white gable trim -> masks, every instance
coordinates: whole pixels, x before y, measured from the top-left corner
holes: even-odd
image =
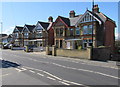
[[[22,32],[23,34],[24,32],[23,33],[24,29],[28,29],[26,30],[30,33],[29,29],[25,26],[24,27],[23,29]]]
[[[83,21],[82,20],[86,15],[87,14],[91,15],[92,16],[93,16],[93,18],[97,20],[99,23],[100,24],[102,24],[101,20],[100,20],[96,17],[94,16],[93,15],[94,14],[92,14],[87,10],[84,14],[78,21],[75,26],[79,26],[77,25],[81,22],[79,21]]]
[[[15,27],[14,31],[17,30],[18,30],[19,34],[21,32],[16,28],[18,27]]]
[[[39,22],[37,22],[36,26],[33,30],[34,33],[36,28],[37,27],[39,26],[43,29],[41,30],[45,30]]]

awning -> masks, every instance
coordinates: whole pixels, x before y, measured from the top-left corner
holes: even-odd
[[[65,41],[81,41],[81,39],[65,39]]]
[[[43,39],[35,39],[33,40],[28,40],[31,41],[43,41]]]

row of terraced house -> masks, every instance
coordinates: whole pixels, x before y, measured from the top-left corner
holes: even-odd
[[[36,25],[29,25],[25,24],[24,27],[16,26],[12,34],[13,36],[13,43],[17,45],[22,47],[26,45],[34,45],[38,47],[43,47],[55,45],[57,48],[72,49],[86,48],[93,45],[95,47],[103,46],[110,47],[113,49],[114,49],[115,37],[114,33],[116,25],[114,21],[101,12],[100,13],[98,5],[94,5],[93,9],[92,10],[94,11],[91,11],[87,9],[84,14],[76,15],[75,11],[74,10],[70,11],[68,19],[67,17],[58,16],[56,20],[53,23],[53,17],[50,16],[48,19],[48,22],[44,22],[38,21]],[[92,27],[93,29],[93,43],[92,40]]]

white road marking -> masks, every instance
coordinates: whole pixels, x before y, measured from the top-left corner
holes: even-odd
[[[69,81],[62,79],[50,73],[43,70],[41,70],[29,67],[25,66],[24,67],[26,68],[35,70],[44,72],[45,73],[54,78],[55,78],[61,82],[66,85],[70,85],[68,83],[64,83],[67,82],[68,82],[72,84],[79,85],[83,85],[83,86],[85,85],[81,84]],[[86,87],[87,87],[87,86],[86,85]],[[63,81],[64,81],[64,82],[63,82]]]
[[[22,70],[17,68],[14,69],[17,70],[19,72],[23,71]]]
[[[70,84],[60,81],[59,82],[65,85],[70,85]]]
[[[45,71],[42,71],[45,73],[52,77],[53,77],[59,80],[63,80],[62,79],[54,75],[52,75],[52,74]]]
[[[30,60],[34,60],[33,61],[45,63],[57,65],[57,66],[69,69],[77,70],[82,71],[94,73],[105,76],[117,79],[120,79],[119,77],[114,76],[106,74],[99,72],[89,70],[83,69],[79,69],[71,67],[64,66],[56,63],[52,63],[48,62],[40,61],[30,58],[30,59],[27,57],[23,57],[21,58],[26,58]],[[18,55],[18,57],[19,57],[19,56]],[[59,78],[58,77],[58,79],[59,79]]]
[[[24,68],[20,68],[25,71],[26,70],[28,70]]]
[[[77,70],[82,71],[94,73],[105,76],[117,79],[120,79],[119,77],[114,76],[106,74],[99,72],[89,70],[83,69],[79,69],[71,67],[67,67],[59,64],[53,63],[53,64],[58,66],[61,67],[69,69]]]
[[[30,70],[29,69],[30,72],[35,73],[34,71]]]
[[[65,80],[62,81],[69,83],[76,85],[84,85],[82,84],[81,84],[69,81]]]
[[[38,73],[37,74],[43,77],[45,75]]]
[[[51,77],[46,77],[51,80],[55,80],[55,79]]]

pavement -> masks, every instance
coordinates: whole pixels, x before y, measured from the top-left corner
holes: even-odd
[[[119,85],[118,82],[120,78],[119,79],[119,75],[118,68],[115,61],[110,61],[106,62],[98,61],[87,60],[71,58],[67,57],[63,57],[46,55],[45,54],[44,52],[38,53],[35,52],[31,53],[27,53],[23,51],[19,51],[13,50],[14,51],[8,50],[2,50],[2,59],[3,59],[9,62],[5,64],[7,64],[11,66],[12,67],[5,68],[3,66],[1,67],[2,71],[1,78],[2,76],[2,84],[5,85],[78,85],[78,87],[94,87],[95,85],[107,85],[110,87],[111,84],[112,86],[113,87],[114,87],[113,85]],[[13,67],[14,64],[19,66],[16,67]],[[12,66],[10,65],[12,64]],[[104,86],[106,87],[108,86]]]
[[[111,68],[118,69],[119,65],[120,67],[120,62],[112,61],[110,60],[106,62],[102,61],[89,60],[85,59],[74,58],[70,57],[72,58],[68,57],[57,56],[47,55],[46,56],[46,52],[33,52],[33,54],[39,55],[43,55],[49,58],[51,58],[49,57],[53,58],[51,57],[59,59],[64,60],[64,59],[69,61],[69,60],[77,63],[82,62],[84,62],[81,64],[84,64],[96,66],[107,67]]]

